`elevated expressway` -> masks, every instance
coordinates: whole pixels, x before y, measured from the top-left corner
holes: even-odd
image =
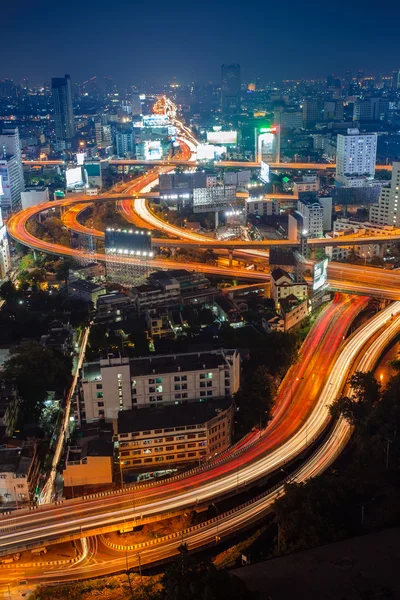
[[[179,545],[184,541],[191,551],[213,545],[220,539],[225,539],[235,534],[238,530],[247,528],[270,513],[274,501],[284,493],[284,483],[288,480],[302,482],[321,473],[332,464],[347,443],[351,433],[351,428],[345,420],[340,419],[318,449],[281,483],[250,501],[203,523],[158,539],[128,547],[121,546],[112,548],[101,535],[98,541],[91,538],[82,538],[82,554],[75,565],[67,565],[66,567],[41,565],[25,566],[12,564],[0,569],[0,591],[5,599],[12,589],[18,589],[18,582],[23,576],[28,585],[73,581],[90,577],[106,575],[127,569],[139,570],[141,566],[152,565],[162,562],[177,554]],[[351,394],[351,390],[346,389],[349,365],[353,365],[354,370],[368,371],[373,368],[389,341],[400,332],[400,324],[398,316],[400,304],[397,302],[371,319],[366,326],[351,336],[338,354],[329,376],[325,378],[318,405],[314,410],[313,417],[320,413],[320,420],[329,421],[328,407],[335,398],[339,390],[344,388],[346,393]],[[307,436],[307,428],[314,422],[308,418],[306,425],[296,433],[299,442]]]
[[[309,444],[320,435],[326,424],[324,419],[320,420],[320,394],[341,351],[346,332],[357,314],[367,306],[368,299],[364,297],[337,297],[319,316],[302,348],[300,360],[292,368],[285,378],[280,388],[272,420],[259,438],[219,459],[207,463],[202,467],[163,482],[132,486],[118,493],[100,494],[80,499],[65,501],[57,505],[43,505],[34,510],[21,510],[0,521],[0,552],[5,553],[26,546],[64,540],[121,528],[121,523],[134,520],[138,525],[161,516],[169,516],[185,508],[206,505],[252,484],[282,467],[292,459],[306,449]],[[336,388],[335,393],[340,394],[340,388]]]

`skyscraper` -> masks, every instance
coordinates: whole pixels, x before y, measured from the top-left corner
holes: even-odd
[[[54,107],[54,111],[55,129],[57,149],[61,149],[70,148],[75,135],[75,127],[72,100],[71,82],[70,77],[67,73],[64,78],[52,78],[52,92]]]
[[[336,180],[343,185],[351,187],[362,187],[365,183],[365,176],[374,177],[376,160],[377,144],[377,133],[365,134],[361,134],[358,129],[348,129],[346,134],[338,134],[337,141]]]
[[[229,65],[222,65],[221,70],[221,106],[223,114],[230,115],[237,113],[240,109],[241,87],[240,64],[231,64]]]
[[[400,70],[398,69],[392,72],[392,84],[391,88],[395,90],[400,89]]]
[[[0,131],[0,199],[3,215],[20,210],[21,206],[21,193],[25,188],[24,183],[24,179],[19,140],[19,135],[18,128],[6,128]]]

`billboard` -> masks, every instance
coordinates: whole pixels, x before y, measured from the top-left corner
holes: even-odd
[[[132,229],[126,230],[111,228],[107,228],[105,232],[105,250],[106,254],[126,255],[153,256],[152,250],[151,233],[148,229]]]
[[[268,164],[263,161],[261,161],[261,166],[260,177],[259,175],[260,180],[264,182],[265,183],[269,183],[270,181],[270,168]]]
[[[147,126],[151,127],[158,126],[168,126],[169,122],[169,120],[168,116],[164,115],[159,115],[153,114],[155,115],[143,115],[142,120],[142,124],[147,127]]]
[[[67,187],[75,186],[80,185],[83,183],[82,174],[82,168],[79,166],[74,168],[66,170],[66,181]]]
[[[145,141],[144,144],[144,150],[145,160],[157,160],[161,159],[162,155],[162,152],[161,143],[158,139],[157,141]]]
[[[237,131],[212,131],[207,133],[207,142],[214,144],[230,144],[237,145]]]
[[[316,291],[326,286],[327,282],[327,277],[328,259],[324,259],[324,260],[314,265],[313,280],[313,291]]]
[[[236,186],[223,185],[225,186],[219,186],[200,188],[193,188],[193,212],[195,213],[215,211],[219,211],[223,210],[232,202],[236,200]]]
[[[84,164],[84,161],[86,154],[85,152],[80,152],[76,154],[76,164],[80,166]]]

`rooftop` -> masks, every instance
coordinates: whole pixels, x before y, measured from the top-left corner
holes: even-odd
[[[203,424],[210,420],[218,414],[218,412],[226,410],[230,407],[232,402],[230,398],[223,398],[219,399],[208,400],[204,402],[194,402],[186,404],[174,405],[127,410],[119,412],[118,417],[118,433],[127,433],[161,428],[178,427],[182,426]]]

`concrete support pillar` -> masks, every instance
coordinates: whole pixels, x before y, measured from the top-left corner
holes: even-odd
[[[386,243],[381,243],[379,249],[379,257],[383,259],[386,253],[387,246]]]
[[[310,246],[310,252],[311,260],[315,260],[315,246]]]
[[[229,268],[232,268],[233,254],[233,250],[229,250]]]
[[[171,249],[170,247],[171,255],[174,256],[176,255],[176,248],[172,247]]]
[[[215,211],[215,229],[218,229],[219,223],[219,215],[218,211]]]

